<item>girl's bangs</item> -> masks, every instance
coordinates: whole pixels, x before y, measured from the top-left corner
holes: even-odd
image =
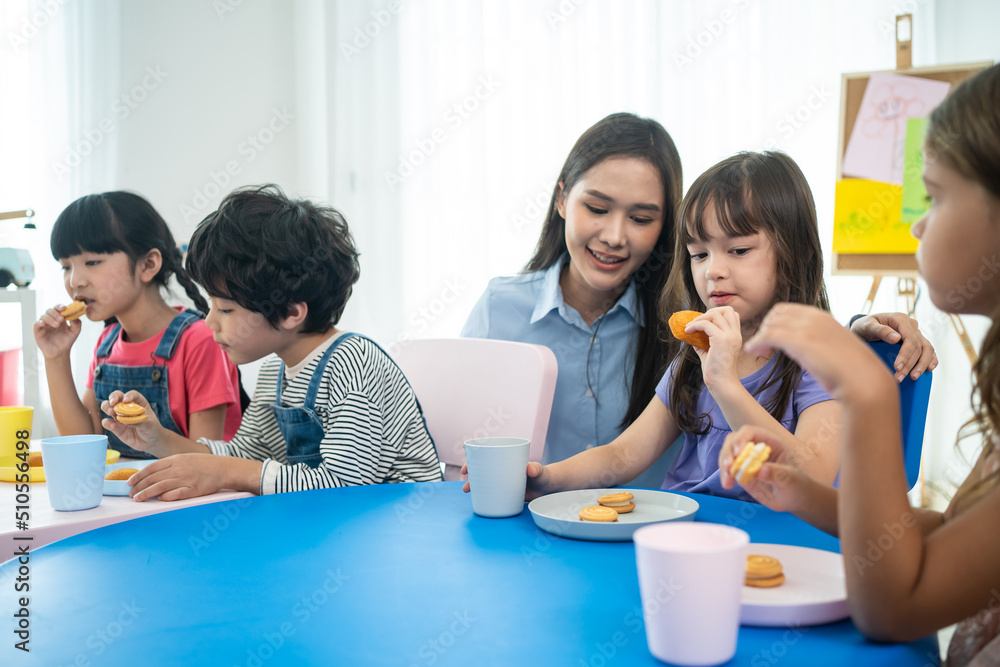
[[[748,202],[749,196],[744,191],[743,185],[717,181],[692,197],[693,206],[690,207],[683,226],[684,244],[708,240],[709,236],[707,230],[706,211],[714,212],[716,220],[723,233],[729,237],[744,237],[756,234],[761,228],[756,211],[751,208]]]
[[[110,206],[98,195],[90,195],[73,202],[62,212],[55,222],[50,239],[50,247],[53,257],[58,260],[83,253],[108,254],[120,251],[129,252],[120,230],[118,222]]]

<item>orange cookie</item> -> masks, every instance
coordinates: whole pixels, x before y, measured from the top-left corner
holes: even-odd
[[[685,332],[685,327],[694,319],[704,314],[696,311],[687,310],[685,311],[678,311],[671,315],[668,322],[671,332],[677,339],[702,349],[708,350],[710,346],[708,335],[701,331],[690,333]]]
[[[29,467],[43,467],[42,454],[39,452],[30,452],[27,457],[26,461]]]
[[[124,424],[131,425],[141,423],[147,419],[146,410],[141,406],[132,402],[120,403],[114,406],[117,421]]]
[[[748,555],[745,574],[745,585],[753,587],[766,588],[780,586],[785,580],[780,561],[774,557],[762,555]]]
[[[619,514],[623,514],[633,511],[636,506],[632,501],[634,497],[632,493],[625,492],[604,495],[598,498],[599,505],[612,508]]]
[[[610,507],[598,506],[588,506],[579,511],[579,518],[584,521],[601,522],[617,522],[618,518],[618,512]]]
[[[744,486],[751,482],[771,453],[771,448],[765,444],[748,442],[730,465],[729,472],[740,484]]]
[[[764,588],[777,587],[784,583],[785,579],[785,574],[780,574],[775,577],[763,579],[751,579],[747,578],[744,583],[746,586]]]
[[[127,468],[119,468],[111,471],[105,476],[105,480],[127,480],[138,471],[138,469],[125,467]]]
[[[66,321],[72,321],[78,319],[86,313],[86,304],[82,301],[74,301],[60,311],[60,315],[63,316]]]

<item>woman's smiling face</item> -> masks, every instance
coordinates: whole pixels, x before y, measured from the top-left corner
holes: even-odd
[[[568,192],[562,191],[558,200],[558,212],[565,220],[565,240],[571,258],[569,268],[564,275],[563,291],[579,295],[586,294],[590,302],[605,301],[607,310],[625,290],[633,273],[643,265],[653,251],[662,229],[664,213],[664,185],[659,171],[647,161],[630,157],[607,158],[593,167]]]

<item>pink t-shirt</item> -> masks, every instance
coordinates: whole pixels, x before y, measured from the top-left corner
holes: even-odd
[[[238,379],[236,367],[215,341],[204,320],[197,320],[183,331],[173,355],[166,363],[168,371],[168,391],[171,415],[185,437],[189,435],[189,414],[222,405],[227,405],[223,439],[230,440],[236,432],[241,421]],[[107,363],[124,366],[147,366],[152,364],[150,356],[156,349],[166,329],[157,335],[139,343],[124,342],[121,335],[112,347]],[[96,353],[112,329],[112,324],[103,331],[97,343],[88,373],[87,386],[93,388],[94,372],[97,364]],[[99,402],[107,397],[97,397]]]

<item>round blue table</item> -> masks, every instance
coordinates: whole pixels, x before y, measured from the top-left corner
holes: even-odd
[[[267,665],[547,665],[588,666],[661,664],[648,653],[641,613],[633,544],[574,541],[539,531],[527,511],[512,519],[483,519],[472,514],[470,499],[456,482],[355,487],[250,498],[171,511],[80,534],[32,552],[28,560],[30,654],[14,648],[18,636],[7,630],[0,656],[2,665],[161,665],[184,664],[260,667]],[[822,626],[793,628],[740,628],[735,665],[937,665],[938,648],[934,636],[911,644],[881,645],[865,641],[849,620]],[[794,518],[739,501],[693,495],[701,505],[697,519],[735,525],[748,531],[753,542],[774,542],[837,550],[837,541]],[[16,631],[20,595],[14,589],[20,565],[16,559],[0,567],[3,613]]]

